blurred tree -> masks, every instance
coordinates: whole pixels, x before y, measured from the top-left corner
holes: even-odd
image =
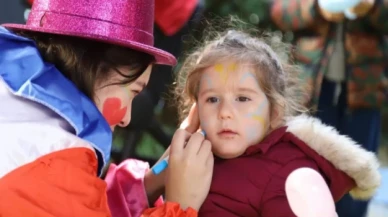
[[[229,15],[237,15],[241,19],[246,22],[257,26],[261,28],[265,28],[265,29],[269,28],[273,29],[275,27],[272,24],[269,14],[269,8],[270,0],[231,0],[227,1],[223,0],[206,0],[205,3],[206,8],[205,17],[209,18],[211,19],[213,15],[219,16],[221,17],[225,17]]]
[[[205,0],[205,5],[204,18],[207,22],[201,22],[197,29],[193,35],[196,40],[201,39],[204,32],[203,30],[207,27],[208,23],[215,19],[223,18],[227,17],[231,15],[236,16],[241,20],[246,23],[256,27],[262,30],[269,31],[276,31],[276,34],[282,36],[283,40],[289,42],[293,40],[293,32],[283,32],[279,31],[272,21],[270,17],[270,5],[273,0]],[[193,46],[189,43],[187,45],[188,50]]]

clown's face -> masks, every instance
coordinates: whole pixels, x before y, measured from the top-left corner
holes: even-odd
[[[109,79],[98,84],[96,88],[96,92],[94,100],[98,108],[110,126],[113,131],[116,126],[125,127],[130,123],[131,119],[131,108],[133,99],[142,91],[149,81],[150,75],[152,68],[151,64],[140,77],[132,83],[124,85],[111,85],[109,84],[120,82],[120,79],[123,79],[121,75],[115,72],[112,72],[112,77]],[[129,74],[132,72],[127,67],[117,68],[123,73]]]

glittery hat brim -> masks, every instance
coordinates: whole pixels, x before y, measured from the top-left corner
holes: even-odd
[[[55,30],[46,28],[37,27],[33,27],[25,25],[19,24],[2,24],[1,26],[5,27],[11,30],[20,30],[36,32],[53,34],[70,36],[83,38],[102,42],[121,46],[126,47],[142,52],[149,54],[155,57],[156,64],[174,66],[177,62],[175,57],[171,54],[155,47],[136,42],[134,41],[126,40],[98,35],[92,34],[88,34],[77,32],[60,31],[56,29]]]

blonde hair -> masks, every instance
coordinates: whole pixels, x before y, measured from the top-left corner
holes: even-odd
[[[178,74],[175,91],[175,95],[177,99],[179,115],[181,120],[186,117],[191,106],[197,99],[197,94],[202,73],[206,69],[220,63],[233,60],[238,64],[249,64],[255,71],[256,77],[260,85],[270,102],[271,107],[276,106],[281,107],[283,118],[299,114],[309,112],[303,104],[306,93],[303,88],[299,79],[300,69],[297,65],[292,64],[288,59],[289,54],[291,50],[289,45],[282,42],[280,38],[272,34],[253,32],[256,36],[253,36],[249,33],[237,30],[228,30],[220,33],[215,32],[210,40],[205,40],[204,44],[191,53],[185,60]]]

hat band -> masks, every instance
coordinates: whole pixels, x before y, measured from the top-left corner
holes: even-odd
[[[135,42],[153,46],[154,40],[153,35],[149,33],[142,30],[103,20],[71,14],[65,14],[47,11],[31,11],[27,22],[27,26],[34,27],[38,27],[51,30],[70,33],[74,35],[83,35],[98,36],[98,38],[112,38],[112,40],[134,41]]]

